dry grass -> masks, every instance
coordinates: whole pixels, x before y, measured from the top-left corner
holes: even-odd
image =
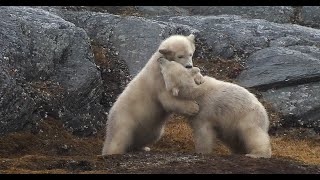
[[[272,142],[273,154],[274,157],[286,158],[298,160],[308,164],[320,165],[320,142],[319,140],[311,139],[299,139],[299,140],[287,138],[288,137],[274,137],[276,138],[272,138]]]
[[[20,157],[25,155],[54,156],[64,156],[91,155],[95,155],[101,153],[101,148],[96,148],[102,146],[104,133],[100,132],[96,137],[81,138],[77,137],[66,131],[61,122],[52,118],[48,118],[39,123],[38,132],[14,132],[0,138],[0,157]]]
[[[158,142],[150,148],[153,150],[164,151],[173,152],[171,151],[186,152],[192,153],[195,151],[192,131],[186,120],[183,117],[174,115],[167,124],[164,135],[159,142]],[[219,142],[217,148],[214,149],[214,152],[223,155],[230,154],[230,151],[224,145]]]
[[[315,139],[293,139],[289,137],[277,137],[273,136],[271,137],[273,153],[273,157],[276,157],[288,159],[293,159],[307,164],[320,165],[320,141]],[[194,152],[194,145],[192,135],[192,131],[187,122],[187,121],[180,117],[175,117],[174,120],[170,120],[167,125],[164,136],[159,142],[152,146],[153,150],[167,151]],[[215,153],[222,155],[230,154],[230,151],[224,145],[219,142],[217,146],[214,150],[214,154]]]
[[[105,168],[109,165],[97,161],[97,157],[101,152],[104,136],[104,132],[100,132],[97,136],[93,137],[83,138],[75,137],[65,130],[59,121],[49,118],[40,123],[39,132],[35,133],[26,132],[16,133],[12,133],[0,138],[0,171],[3,173],[13,173],[28,174],[33,173],[40,174],[62,174],[71,172],[76,173],[106,173]],[[272,137],[273,157],[281,159],[291,159],[300,161],[306,164],[320,165],[320,151],[319,140],[302,138],[293,139],[287,136],[282,136]],[[174,152],[181,152],[194,153],[194,147],[192,131],[184,118],[179,116],[174,116],[168,121],[163,138],[157,143],[151,146],[152,151],[165,152],[169,153]],[[219,142],[217,146],[214,150],[214,153],[220,155],[227,155],[231,152],[223,145]]]

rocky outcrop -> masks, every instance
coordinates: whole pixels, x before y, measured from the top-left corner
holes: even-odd
[[[163,39],[173,34],[189,34],[193,32],[197,32],[197,30],[185,25],[152,20],[140,17],[132,17],[134,16],[123,17],[109,14],[86,12],[63,12],[63,17],[67,20],[74,23],[79,27],[85,29],[91,39],[100,46],[107,47],[110,55],[121,61],[126,63],[129,71],[132,76],[136,75],[142,68],[156,50]]]
[[[307,46],[294,46],[292,47],[274,47],[266,48],[255,53],[250,56],[246,62],[247,65],[245,70],[239,75],[237,79],[240,84],[246,87],[255,88],[261,90],[266,90],[272,88],[289,86],[290,85],[297,85],[320,80],[320,51],[317,47]]]
[[[135,9],[137,12],[145,17],[158,16],[182,16],[191,15],[190,11],[189,10],[182,7],[176,6],[135,6]]]
[[[238,83],[246,87],[259,89],[262,93],[263,97],[266,101],[271,102],[276,111],[281,112],[284,116],[285,119],[284,126],[300,126],[312,128],[318,132],[320,132],[319,109],[319,99],[320,91],[318,90],[320,85],[320,56],[320,52],[319,48],[312,46],[292,46],[287,48],[281,47],[272,47],[261,50],[253,54],[248,58],[247,67],[238,77]]]
[[[51,116],[60,119],[69,130],[76,134],[85,135],[96,133],[98,127],[104,125],[104,111],[99,102],[101,96],[102,86],[101,76],[94,63],[89,39],[85,31],[57,16],[49,13],[43,10],[26,7],[1,7],[0,12],[1,21],[0,24],[0,51],[1,75],[2,101],[0,101],[1,127],[1,134],[23,129],[29,123],[34,129],[37,123],[42,117]]]
[[[304,25],[312,26],[310,27],[320,28],[320,12],[319,14],[320,7],[318,6],[304,6],[302,7],[300,13],[301,21]]]
[[[294,16],[294,8],[290,6],[181,6],[184,8],[190,11],[191,14],[194,15],[210,16],[215,15],[238,15],[244,17],[242,18],[257,19],[264,19],[271,22],[282,23],[290,23],[292,19]]]
[[[318,106],[310,101],[306,101],[308,108],[296,106],[299,110],[291,111],[287,103],[278,103],[277,98],[293,98],[288,96],[282,97],[281,92],[300,92],[309,96],[318,96],[316,91],[305,92],[303,86],[313,87],[319,80],[319,64],[320,30],[292,24],[279,24],[274,22],[284,23],[291,17],[293,12],[291,7],[257,7],[253,9],[249,7],[178,7],[144,7],[140,6],[133,8],[146,13],[148,17],[122,16],[106,13],[94,12],[100,9],[80,7],[1,7],[1,16],[3,20],[0,24],[1,42],[0,59],[4,69],[1,76],[5,85],[1,85],[5,92],[17,87],[14,92],[23,94],[29,109],[24,109],[15,116],[21,121],[20,129],[36,119],[49,115],[62,120],[73,132],[81,134],[91,134],[104,125],[105,114],[129,81],[140,71],[157,48],[161,41],[172,34],[182,34],[187,35],[191,33],[196,34],[196,48],[195,59],[204,59],[213,64],[218,57],[242,63],[246,69],[236,78],[236,82],[248,88],[254,88],[261,91],[263,97],[273,105],[275,109],[284,114],[288,122],[297,122],[300,118],[305,123],[292,123],[292,126],[306,125],[318,129],[318,123],[316,110]],[[194,14],[199,13],[206,16],[173,16],[175,11],[181,10],[182,15],[188,14],[181,9],[186,9]],[[14,122],[18,120],[11,120],[7,114],[1,121],[5,130],[10,121]],[[265,20],[271,12],[280,19],[271,22]],[[9,100],[4,100],[0,106],[7,107]],[[226,13],[242,15],[213,15]],[[18,100],[22,98],[18,95],[13,95]],[[250,19],[254,17],[262,19]],[[284,14],[289,16],[280,16]]]
[[[156,17],[155,19],[162,21],[166,21],[188,25],[198,30],[199,30],[198,39],[201,39],[206,46],[208,53],[205,58],[214,58],[218,56],[225,58],[229,58],[240,57],[245,58],[257,51],[270,46],[282,46],[305,45],[319,45],[320,31],[315,29],[305,27],[297,25],[287,24],[279,24],[259,19],[244,19],[239,16],[225,15],[218,16],[191,16],[169,17]]]

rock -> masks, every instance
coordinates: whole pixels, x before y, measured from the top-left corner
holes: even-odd
[[[95,56],[95,62],[99,67],[102,77],[104,90],[103,93],[101,103],[107,110],[112,106],[118,96],[123,90],[131,79],[142,69],[151,56],[156,50],[161,41],[170,35],[178,33],[188,35],[192,32],[196,32],[198,31],[188,26],[172,23],[160,22],[139,17],[126,17],[105,13],[99,13],[87,11],[71,11],[53,7],[38,7],[36,8],[44,9],[52,13],[60,16],[66,20],[85,30],[90,38]]]
[[[160,22],[153,21],[142,18],[127,17],[114,26],[113,34],[110,39],[113,46],[119,54],[119,58],[125,61],[128,66],[130,72],[133,76],[137,74],[144,66],[153,54],[157,49],[163,39],[177,33],[186,35],[192,33],[192,28],[186,26],[182,26]]]
[[[102,59],[97,58],[99,53],[95,53],[96,57],[96,63],[100,66],[104,89],[102,103],[107,109],[111,107],[118,94],[120,94],[131,77],[135,76],[143,67],[163,39],[173,34],[185,34],[194,33],[196,36],[196,51],[195,58],[205,59],[209,61],[213,61],[219,57],[226,59],[240,60],[244,63],[247,69],[243,71],[237,79],[240,84],[246,87],[256,88],[257,90],[267,91],[273,88],[281,88],[313,82],[319,81],[319,59],[320,31],[316,29],[305,27],[298,25],[273,23],[262,19],[247,19],[236,15],[202,16],[151,16],[147,19],[142,17],[125,16],[120,16],[104,13],[98,13],[85,11],[79,12],[74,12],[66,10],[49,8],[49,11],[58,15],[68,21],[85,30],[92,41],[92,45],[97,48],[101,55]]]
[[[264,99],[268,102],[270,102],[276,111],[282,113],[285,119],[284,126],[297,127],[295,126],[312,127],[319,133],[320,122],[319,120],[320,114],[316,113],[319,108],[318,98],[320,95],[320,90],[318,93],[318,89],[320,77],[320,49],[314,46],[291,46],[286,48],[282,47],[272,47],[261,50],[251,55],[246,62],[247,66],[245,70],[241,72],[237,79],[237,83],[248,88],[254,88],[260,90]]]
[[[189,35],[190,33],[197,32],[197,30],[188,26],[174,23],[169,23],[147,19],[146,18],[129,16],[127,17],[123,17],[104,13],[82,12],[72,12],[72,13],[64,11],[62,17],[82,28],[84,28],[91,39],[100,46],[107,47],[109,55],[123,62],[127,65],[130,74],[134,76],[142,69],[151,56],[157,49],[162,40],[173,34],[182,34]]]
[[[60,10],[75,11],[80,11],[84,12],[85,11],[98,12],[107,13],[111,14],[124,16],[131,15],[141,16],[145,17],[160,16],[167,16],[186,15],[190,15],[189,11],[183,8],[176,6],[36,6],[34,7],[39,8],[47,10],[53,10],[54,12],[54,9]]]
[[[49,7],[47,6],[39,7],[48,10],[53,8],[62,10],[75,11],[87,11],[108,13],[112,14],[121,15],[134,15],[146,17],[159,16],[169,16],[167,17],[178,16],[201,15],[201,16],[232,15],[238,15],[250,19],[263,19],[267,20],[271,22],[282,23],[288,23],[292,22],[295,15],[294,12],[294,7],[288,6],[53,6]]]
[[[187,16],[185,15],[190,15],[189,11],[183,8],[176,6],[135,6],[136,11],[143,15],[144,17],[153,16],[173,16],[182,15]]]
[[[0,58],[0,117],[0,136],[10,132],[15,132],[20,130],[27,126],[36,117],[33,113],[36,109],[35,103],[31,96],[22,88],[10,74],[15,73],[15,69],[4,67],[3,61],[7,60]]]
[[[192,15],[206,15],[204,16],[213,15],[237,15],[241,16],[245,18],[254,19],[263,19],[267,20],[271,22],[282,23],[290,23],[292,18],[294,14],[292,13],[294,12],[293,7],[289,6],[181,6],[184,8],[190,11]]]
[[[129,13],[127,14],[134,13],[138,13],[134,6],[33,6],[31,7],[43,9],[49,11],[55,11],[59,13],[59,11],[63,10],[70,11],[81,11],[79,12],[87,11],[98,12],[116,14],[124,14]]]
[[[257,89],[264,90],[276,87],[282,87],[290,85],[301,84],[307,82],[320,80],[320,55],[316,56],[308,53],[299,51],[297,47],[292,49],[281,47],[270,47],[259,51],[251,55],[246,62],[246,69],[240,73],[240,74],[237,78],[238,83],[243,86]],[[320,50],[314,46],[314,50],[316,53],[320,53]]]
[[[304,25],[306,25],[317,28],[320,28],[320,12],[319,14],[320,7],[318,6],[303,6],[301,10],[301,20]]]
[[[280,112],[284,115],[286,121],[283,126],[290,127],[300,126],[303,127],[312,128],[318,133],[320,133],[320,111],[319,113],[320,105],[320,82],[313,83],[309,83],[296,86],[286,87],[274,90],[272,89],[262,93],[264,99],[272,103],[273,108]]]
[[[105,108],[108,111],[116,100],[117,97],[123,90],[132,78],[128,70],[128,66],[124,60],[119,58],[119,49],[114,48],[110,39],[112,36],[114,30],[114,26],[119,23],[123,19],[119,16],[106,13],[98,13],[87,11],[82,11],[78,12],[74,11],[64,10],[60,8],[44,7],[37,7],[58,15],[62,17],[66,20],[72,22],[77,26],[84,29],[87,33],[90,38],[92,47],[94,54],[95,58],[94,59],[100,71],[102,79],[103,85],[103,91],[101,101],[101,103]]]
[[[259,19],[246,19],[239,16],[225,15],[220,15],[218,16],[189,16],[167,17],[154,17],[153,19],[160,21],[167,21],[187,25],[200,31],[197,35],[198,45],[205,47],[205,48],[201,50],[205,52],[203,58],[210,59],[215,59],[217,56],[226,59],[233,59],[238,57],[245,59],[251,54],[259,50],[272,46],[307,45],[305,46],[316,45],[320,45],[320,30],[304,27],[299,25],[283,24],[274,23]]]
[[[247,19],[232,15],[208,16],[163,16],[149,17],[153,20],[139,17],[122,17],[104,13],[80,12],[70,12],[66,11],[62,13],[63,18],[85,29],[91,39],[99,44],[109,48],[115,48],[110,52],[115,52],[116,56],[122,60],[129,58],[134,58],[127,64],[131,75],[135,75],[146,62],[143,58],[147,57],[153,53],[153,48],[157,47],[158,43],[167,36],[177,32],[181,34],[191,32],[195,33],[197,46],[196,54],[195,58],[215,59],[217,56],[227,59],[233,59],[238,57],[245,58],[257,51],[270,46],[285,46],[302,45],[306,46],[315,45],[320,45],[320,31],[318,30],[297,25],[272,23],[261,19]],[[121,45],[119,39],[114,39],[117,34],[129,35],[130,39],[123,39],[129,46]],[[146,47],[144,44],[152,45],[150,52],[145,52]],[[143,38],[151,40],[146,42],[138,40]],[[135,47],[139,47],[133,53],[129,52]],[[129,48],[127,52],[122,49]],[[124,51],[120,54],[120,50]]]
[[[15,93],[26,93],[25,98],[21,95],[14,96],[17,100],[16,105],[23,104],[19,111],[13,107],[13,109],[1,109],[0,113],[8,112],[14,112],[13,116],[6,116],[0,121],[9,123],[1,124],[1,129],[6,129],[11,132],[17,129],[14,124],[19,125],[20,129],[31,119],[30,116],[40,116],[44,118],[47,116],[52,116],[61,120],[67,128],[75,134],[82,135],[88,135],[93,134],[104,125],[104,110],[99,102],[101,98],[102,84],[100,74],[93,62],[93,57],[88,36],[84,30],[61,18],[44,10],[26,7],[0,7],[0,15],[1,19],[0,26],[0,56],[3,59],[1,63],[15,72],[10,74],[4,73],[9,85],[5,90],[7,91],[16,87]],[[34,125],[41,119],[39,117],[34,119]],[[11,96],[7,95],[3,98],[8,98]]]

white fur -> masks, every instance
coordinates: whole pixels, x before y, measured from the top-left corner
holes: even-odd
[[[253,94],[246,89],[238,85],[232,83],[221,81],[211,77],[201,75],[198,68],[187,69],[179,64],[172,61],[168,61],[163,58],[159,61],[162,74],[163,74],[167,90],[181,98],[195,100],[199,103],[200,109],[199,113],[195,116],[189,119],[192,127],[195,139],[195,148],[197,153],[211,153],[212,149],[216,142],[216,138],[220,139],[235,153],[247,154],[245,156],[256,158],[262,157],[267,158],[271,158],[271,147],[269,135],[268,136],[269,121],[267,113],[264,107]],[[198,85],[194,82],[196,78],[203,83]]]
[[[169,115],[173,112],[179,113],[190,116],[194,115],[199,111],[199,107],[194,101],[188,100],[182,100],[174,96],[166,90],[163,78],[160,72],[159,63],[156,61],[161,57],[165,57],[177,62],[183,66],[192,65],[192,56],[195,50],[194,41],[194,36],[173,35],[162,42],[157,50],[149,60],[145,66],[133,79],[119,96],[110,110],[107,122],[105,142],[103,146],[102,155],[117,154],[122,154],[132,150],[146,150],[145,146],[159,140],[164,130],[165,121]]]

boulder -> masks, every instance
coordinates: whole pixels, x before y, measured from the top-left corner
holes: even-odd
[[[184,8],[188,10],[189,10],[192,15],[202,15],[206,16],[219,15],[237,15],[241,16],[245,18],[254,19],[263,19],[267,20],[271,22],[282,23],[290,23],[294,15],[294,8],[290,6],[181,6]]]
[[[205,59],[213,63],[217,57],[239,61],[247,68],[236,79],[237,83],[246,87],[258,89],[263,93],[284,88],[319,82],[319,64],[320,30],[293,24],[280,24],[261,19],[244,18],[236,15],[178,16],[153,16],[148,18],[129,16],[122,16],[105,13],[100,13],[88,11],[73,11],[48,7],[39,7],[59,16],[85,31],[90,38],[95,56],[95,62],[100,70],[104,89],[101,104],[108,110],[129,81],[140,71],[157,48],[161,41],[173,34],[187,34],[194,33],[196,37],[196,52],[194,58]],[[317,108],[316,104],[312,108],[304,110],[300,113],[289,117],[302,117]],[[306,124],[312,124],[315,120],[307,120]],[[285,7],[276,7],[272,10],[278,11],[277,8],[290,9]],[[276,104],[273,99],[269,98],[272,104]],[[286,111],[278,110],[286,115]],[[251,10],[257,14],[259,7],[256,11]]]
[[[320,32],[319,30],[302,26],[293,24],[280,24],[271,22],[261,19],[248,19],[233,15],[220,15],[218,16],[191,16],[161,17],[154,17],[153,19],[160,21],[167,21],[175,23],[187,25],[199,31],[197,39],[198,39],[200,45],[205,47],[206,52],[203,58],[210,59],[214,59],[217,57],[221,57],[225,59],[238,59],[238,56],[244,60],[253,53],[259,50],[272,46],[279,46],[308,45],[320,45]]]
[[[157,16],[176,16],[180,15],[182,16],[190,15],[190,13],[187,9],[179,7],[180,6],[135,6],[136,11],[143,15],[144,17]]]
[[[283,125],[291,127],[302,127],[313,128],[316,132],[320,133],[319,106],[319,97],[320,93],[319,89],[320,83],[320,51],[318,47],[312,46],[291,46],[289,47],[272,47],[261,50],[251,55],[246,62],[247,64],[246,69],[241,72],[237,79],[237,83],[248,88],[254,88],[260,90],[263,97],[266,101],[271,103],[274,109],[282,114],[285,120]]]
[[[301,9],[301,20],[304,25],[310,26],[316,28],[320,28],[320,11],[319,13],[320,7],[318,6],[303,6]]]
[[[11,132],[24,127],[26,123],[33,119],[31,124],[36,125],[39,120],[48,116],[52,116],[62,121],[65,127],[75,134],[82,135],[88,135],[96,133],[98,128],[102,127],[105,123],[104,110],[99,102],[101,98],[102,84],[101,76],[94,63],[89,39],[85,31],[71,23],[66,21],[60,17],[43,10],[27,7],[0,7],[0,15],[1,19],[0,26],[0,51],[1,65],[7,69],[3,69],[1,78],[5,81],[1,86],[6,91],[13,91],[14,95],[6,93],[2,98],[16,100],[14,105],[6,106],[8,100],[1,102],[0,106],[5,106],[7,109],[0,108],[0,115],[10,111],[13,115],[7,115],[0,119],[3,122],[11,122],[1,124],[1,129],[8,129],[4,132]]]
[[[285,120],[283,126],[286,127],[304,127],[311,128],[315,130],[315,132],[320,133],[320,111],[319,113],[320,105],[320,82],[316,82],[312,83],[308,83],[295,86],[291,86],[278,89],[272,89],[262,92],[263,98],[267,101],[272,103],[273,108],[284,115]]]
[[[259,51],[251,55],[246,62],[246,69],[241,72],[237,79],[240,85],[251,88],[255,88],[260,90],[264,90],[277,87],[284,87],[290,85],[295,85],[313,81],[320,81],[320,55],[319,57],[320,50],[316,47],[306,47],[313,50],[313,54],[308,51],[299,51],[298,47],[289,48],[279,47],[270,47]],[[307,48],[304,46],[305,50]]]

